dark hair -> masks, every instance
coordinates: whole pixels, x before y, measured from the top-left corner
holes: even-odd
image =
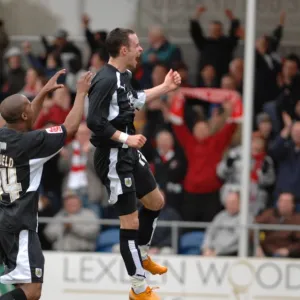
[[[106,49],[105,45],[102,45],[101,47],[96,50],[95,54],[97,54],[101,61],[108,62],[109,58],[109,55],[107,50]]]
[[[106,40],[105,45],[106,43],[106,48],[110,56],[114,58],[118,57],[121,47],[124,46],[129,47],[129,35],[131,34],[135,34],[134,30],[128,29],[120,28],[116,28],[110,32],[107,37]]]
[[[213,20],[212,22],[211,20],[211,24],[219,25],[219,26],[223,27],[223,26],[222,22],[221,22],[217,20]]]
[[[291,61],[295,62],[297,65],[299,69],[300,67],[300,61],[299,56],[293,53],[289,54],[288,57],[287,55],[285,59]]]

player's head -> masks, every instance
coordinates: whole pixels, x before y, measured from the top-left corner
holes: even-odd
[[[139,43],[139,39],[134,31],[130,29],[117,28],[112,30],[107,37],[106,42],[106,47],[109,54],[110,58],[114,59],[118,59],[124,63],[128,69],[135,69],[137,65],[140,56],[143,50]]]
[[[31,130],[33,123],[33,112],[32,108],[31,103],[28,98],[23,95],[19,94],[15,94],[4,99],[0,106],[0,112],[2,117],[6,122],[9,127],[19,130],[26,131]]]

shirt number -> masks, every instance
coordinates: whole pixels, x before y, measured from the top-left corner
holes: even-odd
[[[20,192],[22,192],[22,186],[21,184],[17,182],[17,179],[16,168],[0,168],[0,195],[2,200],[2,194],[9,194],[10,200],[12,203],[20,197]]]

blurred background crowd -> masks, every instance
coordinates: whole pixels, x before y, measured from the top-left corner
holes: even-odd
[[[166,201],[159,220],[212,222],[206,231],[186,229],[181,232],[179,252],[183,254],[201,254],[206,256],[227,255],[236,255],[238,250],[239,229],[240,183],[242,169],[241,126],[226,122],[231,110],[230,105],[214,104],[205,101],[186,98],[184,110],[184,124],[178,127],[171,124],[169,117],[172,95],[165,95],[136,113],[135,122],[136,130],[148,139],[142,151],[149,163]],[[253,129],[251,151],[251,187],[249,196],[250,218],[252,222],[264,224],[300,224],[300,111],[300,59],[294,52],[282,57],[278,51],[284,32],[286,15],[284,11],[279,14],[273,31],[257,38],[255,53],[255,79]],[[27,40],[19,47],[12,46],[4,22],[0,20],[0,101],[13,93],[22,93],[30,99],[34,98],[48,79],[59,69],[66,68],[68,72],[60,81],[65,84],[65,88],[48,95],[34,129],[40,129],[63,123],[75,99],[77,78],[86,70],[99,71],[109,58],[104,46],[107,34],[106,30],[90,31],[90,16],[82,15],[82,32],[89,50],[88,56],[68,36],[68,32],[63,29],[58,30],[51,41],[41,36],[42,52],[36,52]],[[204,34],[202,16],[207,13],[205,6],[197,6],[189,21],[190,47],[195,47],[199,53],[196,76],[192,79],[180,47],[170,41],[162,27],[154,26],[149,28],[148,41],[137,68],[133,74],[132,85],[137,89],[151,88],[162,83],[169,69],[173,68],[182,75],[182,87],[215,88],[231,90],[243,94],[244,59],[236,54],[237,44],[245,38],[245,31],[237,16],[229,8],[224,12],[230,24],[229,32],[225,32],[222,23],[217,20],[210,22],[208,34]],[[44,166],[39,205],[39,216],[78,219],[117,219],[114,209],[108,205],[106,192],[93,169],[93,154],[95,150],[89,141],[91,133],[83,120],[75,139],[68,141],[62,151]],[[48,250],[83,251],[118,251],[118,229],[90,223],[52,223],[41,225],[39,231],[43,249]],[[300,257],[300,233],[289,231],[270,231],[261,235],[257,256]],[[170,228],[158,227],[154,236],[152,253],[173,253]]]

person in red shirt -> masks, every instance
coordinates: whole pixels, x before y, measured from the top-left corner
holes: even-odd
[[[209,123],[205,121],[200,121],[195,124],[191,133],[184,123],[180,125],[173,125],[174,131],[185,152],[187,158],[188,164],[187,174],[184,181],[184,188],[185,192],[184,201],[182,209],[183,219],[186,221],[195,221],[210,222],[213,218],[222,208],[220,200],[219,193],[222,183],[218,177],[216,171],[217,165],[221,160],[225,151],[230,144],[233,135],[237,127],[236,123],[226,123],[227,118],[231,115],[232,109],[232,105],[229,101],[223,103],[224,112],[222,116],[223,120],[223,125],[218,124],[219,130],[212,133]]]

